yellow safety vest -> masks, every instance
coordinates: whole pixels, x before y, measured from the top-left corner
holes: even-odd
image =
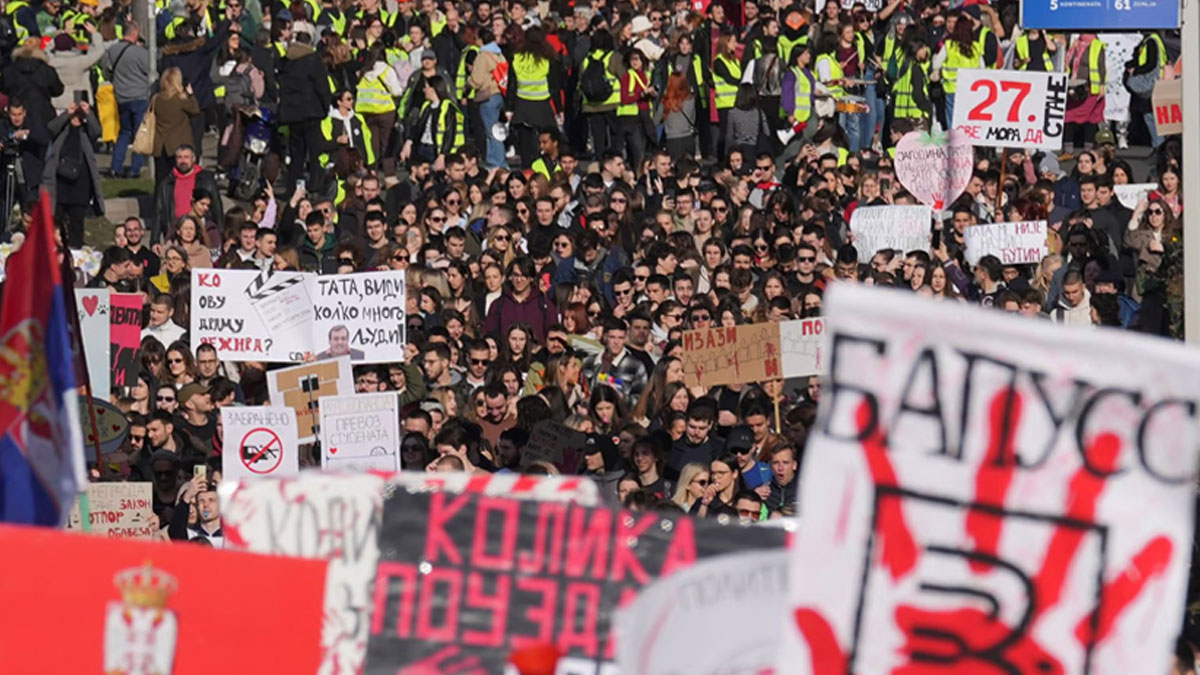
[[[741,82],[742,70],[740,64],[722,54],[718,54],[715,58],[714,66],[716,62],[725,63],[733,82],[728,81],[723,77],[717,75],[714,67],[714,86],[716,94],[716,106],[717,110],[731,109],[735,105],[738,88]]]
[[[539,156],[531,165],[532,172],[543,174],[548,180],[552,178],[552,174],[557,173],[562,171],[561,165],[556,162],[548,165],[546,161],[543,157]]]
[[[1157,49],[1157,67],[1161,78],[1163,67],[1165,67],[1167,59],[1165,46],[1161,38],[1155,33],[1151,33],[1138,49],[1138,66],[1144,66],[1148,58],[1148,53],[1145,47],[1146,40],[1156,43]]]
[[[1098,37],[1092,40],[1089,46],[1088,56],[1089,78],[1089,87],[1091,95],[1098,95],[1103,93],[1107,84],[1101,77],[1100,69],[1101,69],[1102,52],[1106,46]]]
[[[952,94],[956,92],[957,78],[957,72],[959,68],[977,68],[981,66],[981,54],[970,57],[963,54],[956,41],[948,41],[945,43],[947,56],[942,68],[943,91]],[[975,44],[975,49],[979,50],[979,45]]]
[[[448,152],[456,152],[465,145],[464,115],[457,105],[448,100],[444,100],[439,103],[438,117],[434,130],[434,141],[438,154],[442,154],[442,149],[449,117],[452,113],[456,122],[453,144]],[[431,104],[428,100],[422,104],[420,114],[422,115]]]
[[[526,53],[520,53],[515,56],[512,66],[518,80],[516,96],[520,99],[530,101],[545,101],[550,99],[549,82],[550,64],[548,60],[532,56]]]
[[[792,64],[792,50],[798,46],[805,46],[808,42],[808,35],[803,35],[796,39],[789,38],[782,34],[777,37],[777,53],[782,62],[790,67]]]
[[[481,49],[476,45],[469,45],[462,53],[458,67],[456,79],[456,95],[458,99],[466,98],[472,93],[467,91],[467,74],[466,69],[467,57],[473,53],[477,54]]]
[[[809,75],[794,65],[791,69],[795,77],[794,96],[794,106],[793,115],[798,122],[806,122],[810,119],[812,111],[812,86]]]
[[[1015,45],[1016,54],[1019,60],[1024,61],[1028,63],[1016,66],[1020,70],[1028,70],[1031,64],[1028,61],[1030,60],[1029,49],[1029,39],[1027,35],[1023,34],[1016,40]],[[1042,56],[1043,55],[1044,72],[1053,72],[1053,64],[1049,52],[1043,48]]]
[[[622,104],[617,107],[617,117],[639,116],[639,104],[637,102],[630,104]],[[629,80],[629,93],[632,94],[636,89],[638,84],[645,86],[646,82],[635,70],[628,70]]]
[[[829,64],[830,80],[823,83],[834,97],[842,97],[846,95],[844,88],[840,85],[833,85],[832,81],[844,79],[844,73],[838,60],[832,54],[826,53],[818,56],[816,61],[817,67],[816,72],[820,73],[819,66],[823,60]]]
[[[361,115],[355,114],[351,122],[351,130],[360,132],[361,136],[353,146],[363,154],[365,165],[370,167],[375,161],[372,145],[372,136],[369,128]],[[333,143],[338,135],[340,136],[344,127],[341,120],[337,119],[337,130],[335,134],[335,118],[328,116],[321,121],[320,128],[323,136],[327,142]],[[317,159],[322,166],[328,166],[331,160],[329,153],[321,153]]]
[[[919,119],[926,117],[926,113],[915,105],[914,88],[912,78],[914,61],[910,59],[905,63],[901,74],[892,87],[893,101],[893,114],[896,119],[908,118]]]
[[[613,52],[602,52],[598,50],[594,50],[585,57],[579,73],[585,73],[591,62],[597,60],[602,60],[604,64],[606,80],[608,81],[612,92],[606,100],[599,102],[590,101],[585,98],[585,102],[591,105],[618,105],[620,102],[620,79],[613,74],[609,69]]]
[[[356,88],[356,97],[355,112],[362,114],[379,114],[392,112],[396,110],[396,106],[389,91],[383,81],[383,73],[379,77],[373,78],[362,77],[359,81]]]

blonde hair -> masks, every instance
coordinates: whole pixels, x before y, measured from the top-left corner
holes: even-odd
[[[188,97],[183,82],[183,77],[180,68],[176,67],[172,67],[165,70],[160,77],[160,88],[159,95],[167,99],[184,99]]]
[[[1048,293],[1049,287],[1049,280],[1044,277],[1052,277],[1055,271],[1063,266],[1063,257],[1059,254],[1053,253],[1044,257],[1038,265],[1035,273],[1030,283],[1031,287],[1042,292],[1044,294]]]
[[[672,501],[686,511],[690,509],[695,500],[690,495],[688,488],[695,477],[702,473],[706,475],[710,471],[709,466],[702,463],[694,462],[685,465],[680,473],[680,478],[673,496]]]

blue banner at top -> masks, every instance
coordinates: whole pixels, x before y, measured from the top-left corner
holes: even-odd
[[[1021,3],[1021,24],[1024,29],[1035,29],[1079,31],[1177,29],[1180,25],[1180,0],[1026,0]]]

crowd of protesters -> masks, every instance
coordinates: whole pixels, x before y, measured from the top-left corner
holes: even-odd
[[[87,284],[146,295],[146,320],[137,383],[113,393],[131,426],[126,459],[95,467],[98,474],[154,481],[155,511],[168,535],[220,544],[219,506],[207,490],[220,468],[219,407],[265,402],[265,370],[282,365],[224,361],[213,346],[189,342],[190,270],[209,268],[300,270],[322,274],[401,269],[407,275],[407,348],[390,364],[354,366],[356,391],[397,391],[404,406],[402,460],[406,470],[583,473],[597,478],[605,497],[629,506],[762,521],[793,513],[799,466],[820,393],[818,377],[703,387],[686,384],[680,336],[689,329],[820,316],[824,289],[837,282],[896,287],[946,302],[978,304],[1044,321],[1180,335],[1182,185],[1178,139],[1158,135],[1145,88],[1130,86],[1129,118],[1110,125],[1104,112],[1108,81],[1163,77],[1179,55],[1177,35],[1146,31],[1121,74],[1106,66],[1104,35],[1021,31],[1016,1],[950,8],[946,2],[894,0],[878,6],[798,2],[441,2],[198,0],[157,4],[153,26],[138,26],[128,5],[14,0],[1,16],[4,162],[18,168],[11,207],[27,206],[41,186],[51,192],[72,249],[88,243],[103,249],[101,269]],[[978,149],[968,189],[933,220],[928,248],[860,252],[848,223],[856,207],[916,203],[897,178],[893,147],[907,132],[945,130],[953,119],[959,68],[1003,68],[1070,73],[1064,152]],[[977,223],[1048,220],[1051,253],[1036,265],[1005,265],[993,255],[967,265],[962,232]],[[117,223],[113,240],[97,241],[88,218],[104,214],[104,178],[142,176],[153,166],[153,210]],[[534,424],[548,418],[589,435],[586,445],[557,464],[521,461]],[[228,197],[248,171],[245,155],[265,121],[260,179],[247,200]],[[146,156],[129,150],[148,110],[155,114],[152,150]],[[1148,182],[1158,185],[1137,205],[1121,204],[1114,186]],[[209,464],[208,475],[186,480],[195,464]],[[20,233],[21,219],[12,216],[5,237]]]

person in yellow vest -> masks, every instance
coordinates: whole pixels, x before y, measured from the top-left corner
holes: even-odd
[[[1013,67],[1018,70],[1038,72],[1054,72],[1053,56],[1058,51],[1058,42],[1042,30],[1032,29],[1021,34],[1013,43]]]
[[[483,44],[473,63],[471,72],[468,78],[468,85],[474,93],[474,104],[477,108],[482,129],[482,138],[475,139],[478,144],[482,140],[481,149],[487,168],[508,168],[504,143],[493,135],[493,126],[499,122],[504,103],[504,97],[500,87],[503,76],[509,66],[490,28],[484,26],[479,29],[479,39]]]
[[[446,79],[439,74],[427,80],[423,88],[423,101],[400,154],[400,162],[405,162],[412,156],[431,163],[434,171],[445,171],[447,156],[461,149],[465,144],[465,118],[462,111],[455,102]]]
[[[404,85],[386,60],[385,49],[382,43],[377,43],[365,52],[361,68],[361,76],[356,87],[356,97],[355,112],[362,115],[371,131],[372,146],[373,154],[377,157],[384,158],[396,120],[397,100],[404,95]],[[391,162],[385,159],[385,170],[391,170]]]
[[[523,168],[529,168],[537,155],[537,137],[541,129],[557,129],[563,115],[555,107],[560,104],[564,80],[559,55],[547,41],[544,31],[536,26],[526,31],[524,44],[515,51],[509,71],[508,93],[506,97],[507,116],[512,128],[516,130],[517,149]]]
[[[715,93],[715,106],[718,116],[716,152],[718,157],[725,157],[727,152],[726,121],[729,110],[735,106],[739,86],[742,79],[742,69],[736,54],[737,42],[735,35],[722,35],[717,41],[714,51],[712,66],[713,81]]]
[[[624,153],[628,161],[628,166],[636,172],[640,172],[641,161],[645,154],[648,140],[647,130],[650,125],[650,106],[656,95],[654,87],[649,84],[649,78],[646,71],[646,58],[638,49],[632,49],[626,55],[626,73],[621,77],[620,104],[616,110],[619,133],[619,141],[614,147],[617,153]]]
[[[777,41],[777,52],[781,62],[788,64],[794,63],[793,51],[796,47],[807,46],[809,42],[809,27],[805,21],[804,14],[799,5],[793,4],[788,9],[785,15],[780,34]]]
[[[933,106],[928,94],[928,85],[926,73],[930,58],[930,51],[923,38],[917,38],[906,42],[903,47],[905,54],[901,61],[900,70],[892,88],[889,113],[893,120],[907,120],[917,126],[923,126],[927,131],[932,114]]]
[[[947,21],[947,36],[941,48],[933,58],[931,81],[941,81],[945,98],[945,114],[942,125],[948,129],[953,127],[955,94],[957,90],[958,69],[963,68],[979,68],[983,66],[982,53],[975,35],[972,19],[963,13],[957,13],[950,16]]]
[[[534,173],[543,175],[549,180],[557,173],[561,172],[562,168],[559,158],[559,149],[560,141],[557,133],[550,130],[542,130],[539,134],[539,157],[533,162],[532,169]]]
[[[805,45],[792,49],[793,62],[783,77],[781,104],[787,127],[779,132],[779,139],[785,146],[778,162],[780,166],[786,165],[799,154],[805,144],[813,139],[823,124],[816,112],[816,99],[829,97],[829,91],[819,80],[812,68],[815,56],[811,46]]]
[[[1083,33],[1078,36],[1068,50],[1065,59],[1068,75],[1068,95],[1063,143],[1063,152],[1059,157],[1060,162],[1073,159],[1076,152],[1090,147],[1099,127],[1104,124],[1105,96],[1107,83],[1106,46],[1095,33]]]
[[[832,32],[825,32],[820,37],[817,42],[813,72],[817,79],[824,87],[831,98],[835,100],[845,97],[847,93],[843,84],[845,76],[837,55],[837,48],[839,40],[836,34]],[[836,120],[839,118],[832,104],[827,107],[823,104],[818,115],[822,117],[831,117]]]
[[[1152,31],[1145,34],[1141,42],[1135,50],[1133,58],[1125,64],[1127,77],[1152,75],[1161,80],[1168,57],[1164,42],[1158,31]],[[1130,119],[1137,119],[1138,114],[1142,115],[1151,138],[1153,146],[1157,148],[1162,142],[1162,137],[1158,134],[1150,94],[1140,95],[1131,89],[1130,106]]]
[[[615,54],[612,33],[599,25],[591,34],[591,50],[580,64],[578,90],[581,97],[581,112],[587,123],[592,145],[592,156],[603,157],[610,147],[616,143],[618,133],[616,111],[620,101],[620,80],[624,73],[624,60]],[[588,93],[603,93],[598,78],[601,73],[609,95],[594,100]]]
[[[18,41],[22,41],[38,34],[36,19],[37,9],[25,0],[13,0],[5,4],[4,13],[11,21]]]
[[[328,168],[335,160],[334,153],[343,149],[355,151],[363,158],[363,166],[373,166],[377,156],[373,150],[372,132],[363,115],[355,113],[355,101],[353,92],[342,90],[334,94],[334,104],[330,109],[328,116],[321,121],[320,130],[325,143],[319,158],[320,166]]]

